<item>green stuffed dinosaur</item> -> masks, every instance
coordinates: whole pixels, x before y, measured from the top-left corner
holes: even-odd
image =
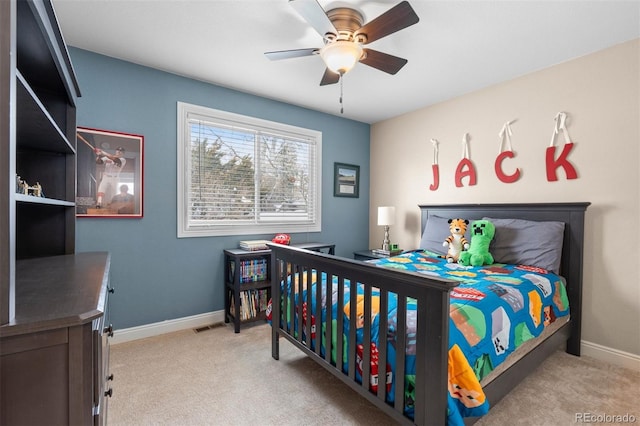
[[[495,234],[495,226],[489,220],[477,220],[472,223],[471,230],[471,242],[468,250],[460,253],[458,262],[465,266],[476,266],[489,265],[494,263],[493,257],[489,251],[490,244]]]

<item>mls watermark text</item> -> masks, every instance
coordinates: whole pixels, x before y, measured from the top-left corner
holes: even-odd
[[[580,413],[575,413],[575,423],[598,424],[615,424],[632,423],[636,423],[638,419],[635,415],[627,413],[623,414],[617,414],[595,413],[584,412]]]

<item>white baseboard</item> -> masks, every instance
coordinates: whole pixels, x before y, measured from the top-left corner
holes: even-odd
[[[594,343],[583,340],[581,342],[581,354],[587,356],[615,365],[637,371],[640,371],[640,356],[611,348]]]
[[[114,335],[111,339],[111,344],[117,344],[159,335],[167,333],[206,326],[224,321],[224,310],[212,312],[186,317],[170,320],[124,329],[115,329]]]

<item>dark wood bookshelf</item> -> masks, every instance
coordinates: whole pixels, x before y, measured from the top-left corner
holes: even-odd
[[[113,376],[109,375],[109,338],[112,333],[108,315],[110,257],[108,253],[75,253],[76,225],[76,107],[80,91],[51,0],[0,0],[0,197],[8,202],[0,208],[0,375],[3,381],[0,396],[0,424],[106,424],[107,401],[112,392],[108,385]],[[41,185],[41,196],[26,194],[18,184],[18,177],[30,186]]]
[[[264,309],[258,309],[253,311],[247,316],[240,315],[241,309],[245,307],[242,303],[242,294],[251,294],[257,291],[264,291],[268,302],[271,296],[271,249],[250,251],[239,249],[224,249],[224,283],[224,295],[225,309],[224,313],[225,323],[233,323],[235,332],[240,333],[241,324],[266,320],[266,313]],[[246,261],[265,261],[266,275],[258,279],[242,282],[240,272],[241,264]],[[290,244],[298,248],[335,255],[335,244],[315,242]]]

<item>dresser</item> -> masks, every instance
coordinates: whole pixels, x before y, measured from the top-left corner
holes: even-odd
[[[104,251],[70,255],[36,258],[19,262],[20,281],[16,296],[16,316],[11,322],[0,327],[0,371],[2,375],[0,394],[0,425],[77,425],[106,424],[106,411],[108,399],[112,392],[109,386],[113,377],[109,372],[109,340],[112,330],[109,320],[109,297],[113,291],[109,284],[110,255]]]

